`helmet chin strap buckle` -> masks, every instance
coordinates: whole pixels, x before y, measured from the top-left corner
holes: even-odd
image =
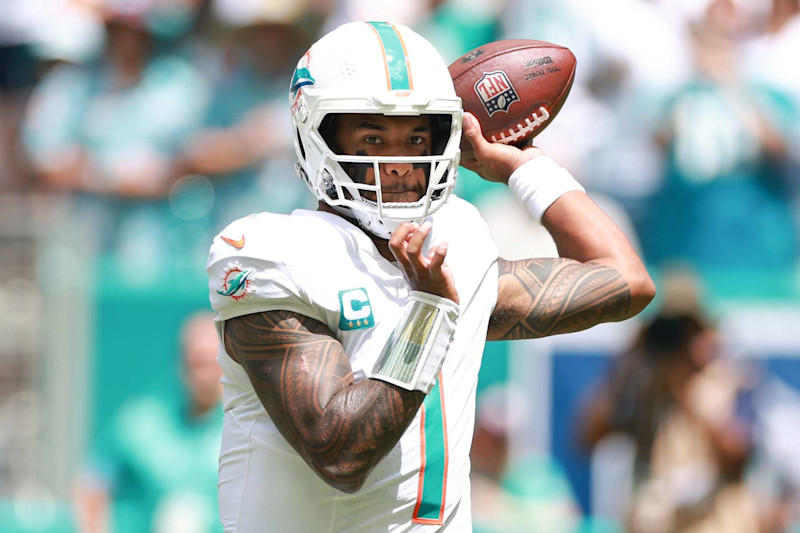
[[[398,227],[401,221],[397,221],[396,224],[388,224],[384,221],[382,221],[375,216],[365,214],[359,211],[345,206],[328,204],[336,211],[352,222],[353,222],[364,231],[382,239],[388,240],[391,236],[392,232]]]
[[[351,210],[351,214],[355,217],[360,227],[364,230],[379,238],[387,240],[391,237],[392,233],[404,222],[411,222],[416,224],[420,224],[425,220],[430,220],[430,216],[414,220],[385,219],[381,219],[376,216],[363,213],[356,210]]]
[[[329,197],[334,198],[336,197],[336,189],[334,185],[334,181],[333,177],[327,169],[324,169],[322,173],[321,185],[324,191]]]

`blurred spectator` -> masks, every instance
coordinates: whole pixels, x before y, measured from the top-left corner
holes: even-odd
[[[56,187],[80,191],[131,197],[158,197],[166,194],[172,176],[171,158],[185,135],[190,131],[205,105],[207,89],[190,65],[173,56],[158,54],[154,49],[156,43],[144,12],[106,11],[106,49],[104,59],[86,66],[63,65],[53,70],[42,82],[32,100],[27,119],[25,142],[33,162],[43,180]]]
[[[482,392],[478,400],[476,424],[471,452],[471,496],[473,516],[473,530],[477,533],[561,533],[577,531],[581,521],[578,505],[565,472],[553,458],[543,453],[523,454],[515,453],[514,442],[527,419],[526,405],[528,400],[525,394],[510,385],[495,385]]]
[[[800,458],[797,453],[797,444],[800,440],[800,427],[797,423],[800,418],[800,392],[787,384],[777,376],[769,376],[760,383],[754,395],[754,403],[757,419],[755,435],[758,447],[753,466],[749,470],[747,480],[757,496],[761,515],[763,532],[778,532],[797,531],[800,526]]]
[[[778,127],[786,141],[787,167],[784,172],[792,189],[796,222],[800,228],[800,78],[797,68],[792,68],[800,54],[800,0],[772,0],[771,9],[754,35],[744,43],[743,56],[747,78],[762,91],[770,96],[771,107],[767,110],[771,119]]]
[[[403,2],[392,0],[327,0],[331,12],[322,30],[332,29],[345,22],[355,20],[383,20],[406,25],[416,30],[431,41],[447,62],[452,61],[470,49],[497,39],[499,35],[500,20],[509,0],[495,0],[491,2],[479,2],[472,0],[407,0]]]
[[[753,381],[722,352],[723,345],[715,329],[703,312],[693,279],[682,274],[667,278],[660,288],[665,300],[658,314],[644,326],[630,350],[622,355],[605,383],[586,402],[585,432],[588,443],[595,446],[609,434],[621,432],[630,436],[636,446],[633,464],[633,493],[626,520],[629,531],[650,533],[701,531],[750,532],[760,531],[758,508],[754,496],[743,480],[754,448],[753,431],[754,421],[752,397]]]
[[[101,53],[103,47],[105,34],[102,16],[98,9],[87,2],[77,2],[73,0],[51,0],[47,10],[41,13],[32,43],[32,49],[39,64],[39,73],[40,77],[54,66],[62,63],[77,64],[87,63],[97,59]]]
[[[591,192],[604,194],[619,202],[638,227],[648,199],[660,182],[664,157],[652,137],[659,117],[656,112],[676,89],[681,86],[690,73],[688,30],[670,6],[653,0],[611,0],[607,3],[582,0],[544,0],[533,3],[522,0],[511,0],[503,20],[503,38],[530,38],[553,42],[571,48],[577,59],[576,79],[568,100],[555,122],[536,140],[536,144],[565,164]]]
[[[706,17],[693,28],[696,70],[694,78],[674,96],[668,111],[663,139],[668,151],[668,166],[662,189],[654,198],[643,234],[646,256],[652,263],[681,258],[691,261],[705,272],[732,269],[776,273],[794,269],[798,257],[797,226],[791,212],[785,168],[787,149],[786,140],[776,119],[780,102],[743,77],[734,41],[741,26],[736,6],[732,0],[714,0],[709,6]]]
[[[509,0],[497,0],[490,2],[476,2],[472,0],[434,0],[428,2],[429,10],[428,16],[418,21],[414,24],[439,50],[446,61],[450,62],[472,49],[500,38],[502,17]]]
[[[279,0],[268,2],[257,0],[216,0],[211,6],[211,13],[223,27],[224,34],[220,52],[222,64],[212,79],[212,96],[200,129],[187,139],[184,145],[181,162],[183,174],[198,174],[211,178],[215,201],[213,214],[215,231],[231,220],[267,209],[277,212],[287,212],[306,203],[305,185],[297,177],[294,170],[294,153],[291,137],[287,134],[291,129],[286,103],[289,82],[297,59],[308,46],[313,34],[306,24],[313,25],[306,2],[298,0]]]
[[[130,399],[111,422],[106,437],[93,454],[77,490],[77,508],[81,531],[88,533],[102,533],[106,532],[203,533],[223,530],[218,518],[216,493],[217,465],[222,430],[221,371],[216,360],[218,339],[212,315],[203,312],[188,317],[181,331],[182,354],[179,360],[185,385],[185,395],[180,404],[156,394]]]
[[[443,0],[409,0],[402,2],[394,0],[324,0],[329,6],[330,14],[322,29],[324,33],[337,27],[343,23],[355,20],[383,20],[406,25],[414,28],[421,21],[427,18],[434,7]]]
[[[3,0],[0,4],[0,191],[16,190],[29,187],[25,164],[15,148],[18,131],[24,105],[36,79],[36,59],[31,48],[38,19],[46,6],[43,0]]]
[[[86,64],[59,64],[48,72],[35,91],[28,108],[24,126],[24,146],[41,181],[52,188],[78,193],[76,216],[89,216],[99,234],[92,239],[100,242],[104,251],[121,251],[135,264],[158,264],[168,246],[167,231],[181,220],[163,200],[176,178],[175,157],[188,134],[196,128],[207,104],[208,88],[193,66],[179,57],[165,52],[164,35],[173,35],[185,15],[163,14],[154,6],[133,2],[103,4],[105,27],[105,54],[97,60]]]
[[[771,0],[771,8],[761,27],[745,44],[745,65],[749,79],[759,80],[764,84],[783,90],[795,99],[800,98],[800,78],[792,68],[786,68],[795,62],[800,49],[800,2],[796,0]]]

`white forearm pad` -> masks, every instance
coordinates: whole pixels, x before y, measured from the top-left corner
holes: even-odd
[[[392,333],[372,370],[370,378],[379,379],[409,390],[419,390],[427,394],[435,385],[436,379],[454,335],[459,314],[459,308],[456,303],[448,299],[413,290],[403,309],[401,319]]]
[[[509,188],[533,216],[539,221],[547,209],[561,196],[567,192],[577,190],[585,192],[584,188],[576,181],[568,171],[557,164],[548,156],[539,156],[525,163],[514,171],[508,182]]]

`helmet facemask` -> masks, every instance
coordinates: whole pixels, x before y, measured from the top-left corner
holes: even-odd
[[[325,201],[335,207],[347,209],[346,214],[355,218],[363,228],[382,238],[388,238],[397,226],[404,221],[421,221],[446,202],[455,183],[458,156],[444,155],[447,144],[452,136],[452,117],[448,115],[429,115],[431,126],[431,142],[430,151],[416,155],[390,156],[372,156],[364,154],[345,154],[335,141],[334,136],[338,115],[329,113],[322,121],[319,130],[327,148],[324,153],[319,178],[326,195]],[[422,171],[425,177],[424,186],[419,198],[415,201],[401,202],[389,200],[386,185],[381,178],[383,165],[410,164],[413,168],[412,172]],[[374,177],[368,184],[367,175]]]

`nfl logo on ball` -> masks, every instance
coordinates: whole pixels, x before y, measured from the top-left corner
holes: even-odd
[[[512,103],[520,99],[516,92],[506,74],[502,71],[486,72],[475,84],[474,89],[490,116],[499,111],[507,112]]]

